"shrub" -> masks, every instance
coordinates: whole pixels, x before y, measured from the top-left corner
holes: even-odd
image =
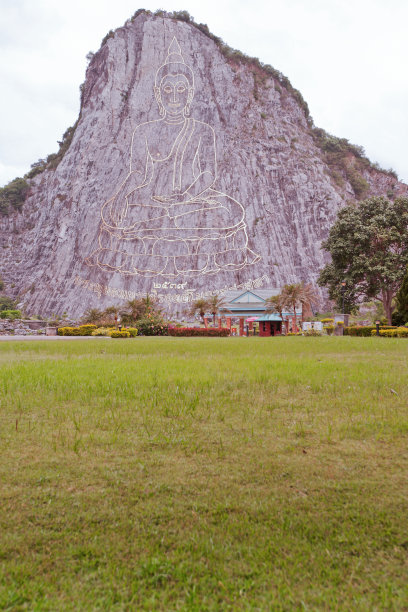
[[[129,332],[131,338],[132,337],[136,337],[138,333],[138,329],[133,327],[130,327],[125,330],[125,331]]]
[[[321,321],[323,324],[334,323],[334,319],[332,318],[324,318],[322,319],[321,320]]]
[[[386,330],[380,329],[379,333],[381,337],[397,337],[397,329],[390,329]]]
[[[356,326],[350,327],[350,326],[344,328],[344,335],[363,337],[367,337],[371,336],[371,332],[376,330],[376,328],[372,326]]]
[[[147,315],[146,317],[138,320],[137,323],[138,334],[145,336],[160,336],[167,335],[168,331],[167,325],[160,319],[154,316]]]
[[[344,335],[364,337],[369,337],[372,335],[372,331],[376,331],[376,326],[350,326],[344,328]],[[380,327],[380,330],[393,329],[395,328],[392,326],[384,326],[386,325]]]
[[[8,296],[4,295],[0,296],[0,311],[7,310],[14,310],[16,309],[17,301]]]
[[[328,335],[332,335],[332,334],[334,330],[334,325],[326,325],[325,324],[324,329]]]
[[[389,329],[381,329],[380,328],[379,333],[381,337],[404,337],[408,338],[408,329],[404,327],[397,327],[399,328]],[[372,337],[376,335],[376,330],[373,330],[371,333]]]
[[[13,320],[22,318],[22,314],[20,310],[10,309],[6,309],[8,310],[1,310],[0,313],[0,318]]]
[[[124,330],[118,331],[120,330],[114,330],[109,333],[109,336],[112,338],[127,338],[131,337],[131,336],[128,330]]]
[[[319,331],[314,329],[310,329],[303,332],[304,337],[305,336],[311,337],[311,336],[315,337],[318,336],[322,336],[322,332]]]
[[[104,327],[99,327],[92,332],[92,336],[108,336],[111,330],[110,328]]]
[[[230,330],[225,328],[220,329],[214,328],[183,327],[168,327],[168,335],[172,336],[181,337],[226,337],[230,335]]]
[[[58,335],[67,336],[91,336],[93,331],[96,329],[96,325],[83,325],[75,327],[62,327],[58,329]]]

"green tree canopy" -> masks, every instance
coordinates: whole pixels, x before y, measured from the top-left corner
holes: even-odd
[[[393,317],[393,322],[399,325],[404,324],[408,322],[408,268],[407,268],[400,288],[396,296],[395,300],[396,310]]]
[[[330,253],[332,262],[324,267],[320,274],[318,284],[328,288],[330,298],[335,300],[340,307],[342,303],[342,282],[344,282],[344,295],[345,309],[349,312],[358,302],[373,298],[382,302],[389,324],[394,310],[393,300],[402,282],[408,262],[408,197],[399,197],[394,202],[382,197],[375,197],[350,204],[339,211],[337,219],[330,231],[328,238],[321,247]]]

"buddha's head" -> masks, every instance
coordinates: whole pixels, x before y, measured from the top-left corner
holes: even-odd
[[[194,76],[190,67],[185,64],[177,39],[173,38],[173,40],[169,47],[166,61],[157,71],[155,81],[154,92],[159,107],[160,116],[188,116],[190,111],[190,107],[194,94]]]

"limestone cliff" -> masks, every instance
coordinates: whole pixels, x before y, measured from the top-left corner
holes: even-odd
[[[88,307],[102,307],[147,293],[156,294],[163,305],[174,311],[204,293],[243,287],[276,287],[301,280],[314,282],[325,259],[320,247],[338,211],[348,200],[378,194],[390,196],[407,193],[407,187],[390,174],[373,167],[358,149],[313,128],[305,103],[285,78],[276,71],[231,52],[201,26],[165,14],[153,15],[142,10],[122,27],[108,35],[90,62],[82,88],[80,116],[60,162],[49,163],[46,169],[29,180],[30,191],[21,211],[0,218],[1,261],[0,272],[9,287],[13,286],[30,313],[79,315]]]

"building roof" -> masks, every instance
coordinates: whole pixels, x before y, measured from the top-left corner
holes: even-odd
[[[257,322],[276,321],[282,321],[282,319],[278,314],[272,313],[270,314],[266,314],[261,316],[256,319]]]
[[[229,303],[246,303],[244,304],[253,303],[261,303],[266,301],[270,297],[277,294],[281,291],[276,288],[272,288],[268,289],[262,289],[240,290],[227,291],[222,294],[225,300]]]
[[[247,316],[256,315],[262,316],[265,310],[265,303],[268,298],[278,294],[280,290],[276,288],[270,288],[268,289],[254,289],[227,291],[222,294],[226,302],[225,308],[221,309],[225,314],[229,313],[233,315]],[[282,320],[276,313],[270,316],[277,316],[277,319],[261,319],[264,320]],[[294,312],[286,311],[283,314],[287,316],[292,316]],[[297,315],[301,315],[301,310],[297,310]]]

